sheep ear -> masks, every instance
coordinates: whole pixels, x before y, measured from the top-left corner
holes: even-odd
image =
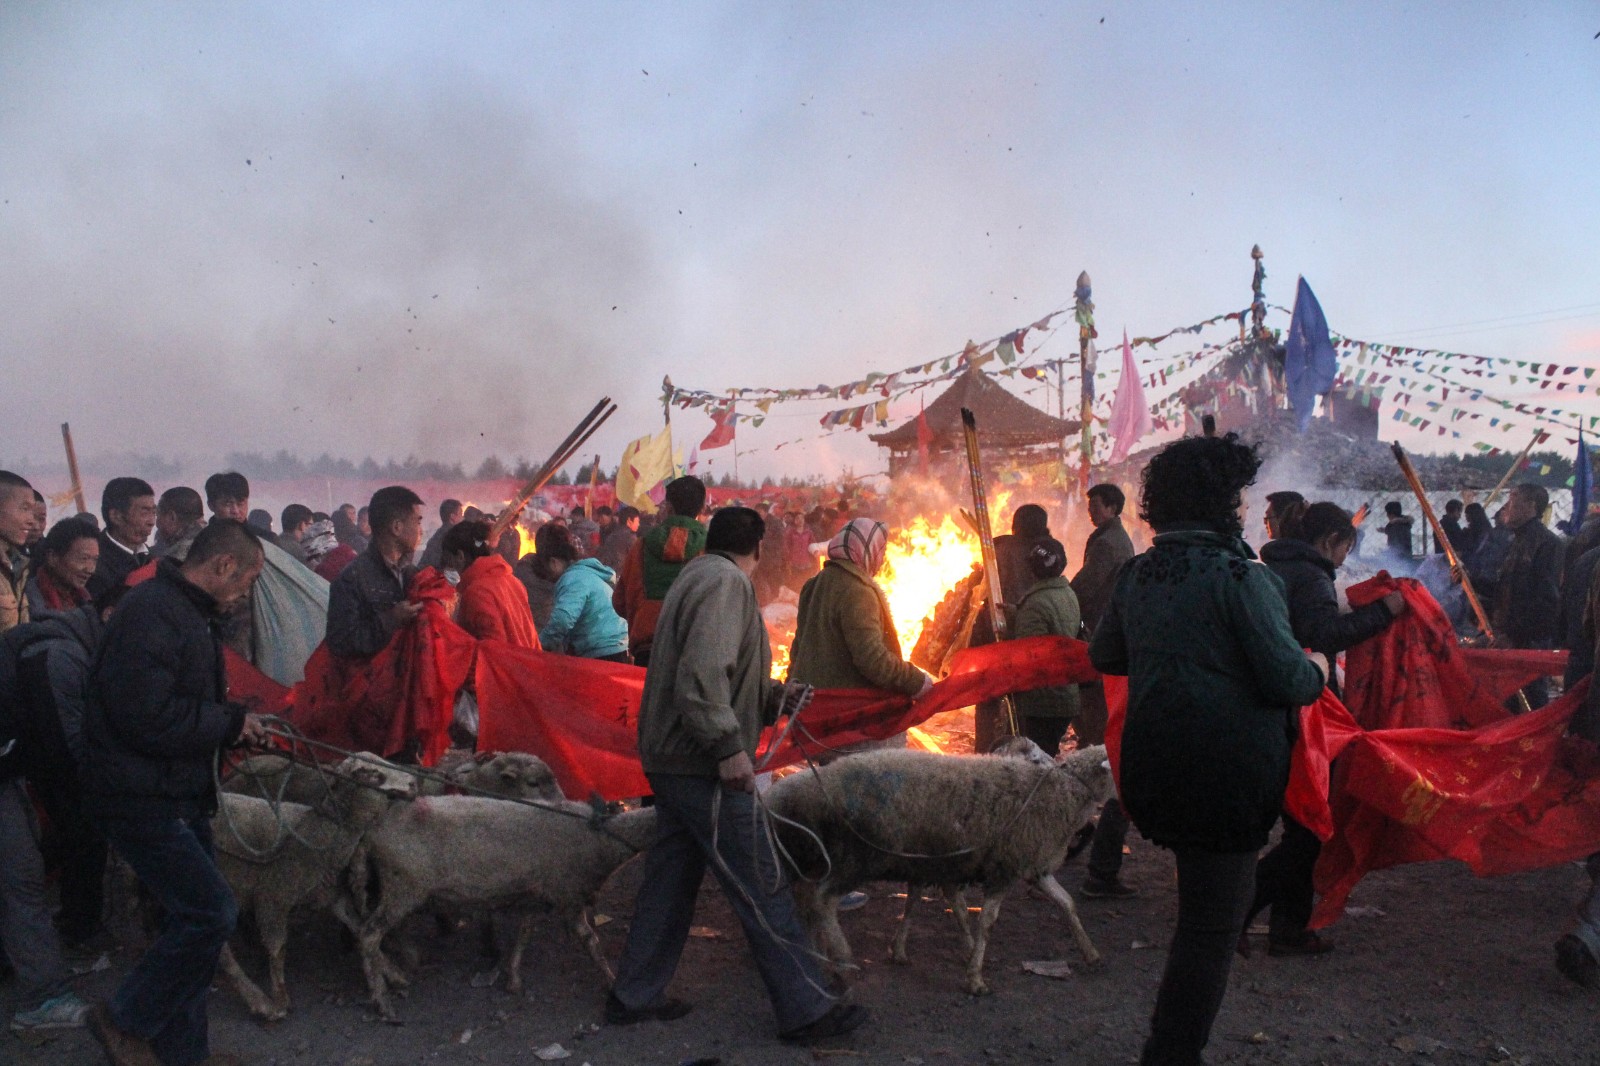
[[[1108,771],[1112,769],[1111,765],[1108,759],[1101,761],[1100,766]]]
[[[501,773],[502,780],[509,783],[517,780],[518,775],[514,769],[504,769]]]

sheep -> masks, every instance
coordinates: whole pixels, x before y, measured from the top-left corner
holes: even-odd
[[[982,973],[988,938],[1006,891],[1020,880],[1036,886],[1063,910],[1080,951],[1091,965],[1100,957],[1081,925],[1072,898],[1053,876],[1077,831],[1113,790],[1104,748],[1097,745],[1066,755],[1059,764],[1043,765],[1026,758],[947,756],[909,750],[881,750],[861,753],[781,779],[764,796],[783,846],[800,876],[795,895],[809,927],[838,968],[851,965],[851,951],[836,918],[837,897],[868,881],[893,880],[952,888],[981,883],[986,896],[966,966],[966,990],[976,996],[989,992]],[[825,857],[809,834],[783,822],[787,819],[805,827],[821,841]],[[897,955],[904,957],[904,936],[897,936]],[[918,892],[908,891],[907,911]]]
[[[550,768],[538,757],[524,752],[480,753],[437,768],[417,780],[419,795],[442,795],[454,788],[475,795],[489,795],[559,803],[565,799]],[[223,784],[223,791],[314,805],[328,793],[327,769],[277,754],[263,754],[241,761]]]
[[[652,807],[604,818],[585,804],[533,805],[467,796],[423,797],[410,804],[396,805],[366,842],[367,861],[378,882],[377,900],[358,930],[359,945],[373,1003],[386,1021],[398,1022],[388,994],[389,986],[402,987],[406,982],[381,951],[384,936],[414,911],[430,902],[474,906],[509,906],[523,915],[509,961],[508,991],[520,991],[520,959],[532,932],[532,912],[547,909],[569,922],[609,981],[612,976],[587,910],[613,871],[652,842],[657,816]]]
[[[343,899],[342,887],[349,864],[361,848],[364,835],[380,822],[395,797],[412,797],[416,779],[370,755],[357,755],[330,772],[325,795],[315,807],[293,803],[274,804],[261,798],[224,793],[212,824],[218,865],[233,891],[241,910],[253,913],[258,936],[267,953],[271,991],[270,999],[244,973],[230,949],[225,947],[220,964],[254,1017],[277,1021],[286,1015],[290,1005],[284,974],[284,952],[289,914],[297,906],[336,907]]]

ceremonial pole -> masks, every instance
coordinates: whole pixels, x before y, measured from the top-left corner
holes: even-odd
[[[996,642],[1006,639],[1008,629],[1003,607],[1002,590],[998,568],[974,414],[969,408],[961,408],[966,455],[974,507],[973,516],[979,538],[987,591],[988,613]],[[1001,699],[1010,736],[1020,735],[1014,704],[1009,694]],[[990,745],[983,743],[987,731],[981,721],[975,721],[977,754],[986,754]]]
[[[83,488],[73,440],[71,435],[69,423],[62,423],[61,428],[65,449],[71,485],[79,513],[88,513],[85,495]]]
[[[1082,463],[1082,488],[1086,491],[1090,483],[1093,446],[1092,419],[1096,357],[1093,340],[1097,335],[1094,325],[1091,279],[1085,270],[1078,276],[1074,299],[1075,318],[1079,326],[1081,381],[1080,417],[1081,421],[1080,447]]]
[[[1486,512],[1490,509],[1507,484],[1518,471],[1542,436],[1542,431],[1536,431],[1534,436],[1513,463],[1491,492],[1484,505]]]

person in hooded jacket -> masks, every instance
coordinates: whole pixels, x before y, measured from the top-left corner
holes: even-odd
[[[31,748],[27,777],[54,830],[53,849],[60,861],[59,891],[61,908],[57,922],[63,944],[71,949],[87,943],[102,930],[107,844],[85,809],[81,782],[86,754],[84,724],[90,669],[107,620],[128,588],[124,585],[110,587],[92,602],[55,614],[6,634],[5,654],[16,656],[17,694],[31,724]]]
[[[1292,509],[1279,528],[1280,535],[1262,548],[1261,559],[1283,584],[1293,634],[1302,646],[1324,655],[1331,664],[1342,651],[1384,632],[1408,607],[1398,592],[1348,612],[1341,612],[1334,577],[1356,543],[1356,531],[1350,514],[1330,501]],[[1314,833],[1285,814],[1280,841],[1258,864],[1256,894],[1246,923],[1270,906],[1268,953],[1273,956],[1313,956],[1332,950],[1333,943],[1307,927],[1313,908],[1313,870],[1322,846]],[[1338,680],[1330,675],[1329,688],[1339,696]],[[1240,952],[1249,954],[1249,942],[1241,937]]]
[[[568,540],[552,545],[548,567],[556,576],[553,609],[541,635],[550,649],[581,657],[624,663],[632,662],[628,652],[629,628],[612,606],[616,583],[616,573],[595,558],[579,557],[578,548]]]
[[[1022,596],[1018,605],[1016,623],[1011,634],[1016,639],[1037,636],[1063,636],[1077,638],[1081,628],[1081,615],[1075,591],[1065,576],[1066,549],[1053,538],[1046,537],[1035,542],[1025,560],[1035,582]],[[1058,755],[1067,726],[1077,718],[1080,708],[1078,685],[1049,686],[1019,693],[1015,697],[1024,734],[1052,756]]]
[[[647,667],[657,619],[668,590],[687,562],[704,552],[707,529],[698,518],[706,503],[706,487],[698,477],[684,476],[671,481],[665,489],[664,518],[635,542],[618,578],[612,605],[629,626],[629,649],[636,664]]]
[[[440,559],[447,576],[452,572],[459,575],[457,586],[458,602],[456,622],[476,639],[493,639],[536,650],[542,648],[524,586],[514,573],[512,568],[488,541],[492,523],[484,519],[458,522],[448,530],[440,545]]]

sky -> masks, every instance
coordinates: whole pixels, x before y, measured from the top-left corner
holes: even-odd
[[[1291,304],[1297,274],[1312,282],[1334,330],[1364,339],[1600,367],[1600,10],[1589,3],[942,4],[938,3],[312,4],[272,3],[0,4],[0,340],[0,460],[53,458],[66,420],[85,456],[128,450],[211,461],[232,450],[477,461],[487,454],[542,459],[602,394],[620,409],[593,444],[613,464],[627,440],[659,428],[662,375],[688,388],[836,384],[954,352],[1068,304],[1078,271],[1091,272],[1102,335],[1157,333],[1248,304],[1251,244],[1264,248],[1269,301]],[[741,428],[741,472],[775,475],[881,471],[883,457],[859,432],[822,433],[815,404],[779,406],[761,428]],[[695,411],[674,420],[685,450],[711,428]]]

